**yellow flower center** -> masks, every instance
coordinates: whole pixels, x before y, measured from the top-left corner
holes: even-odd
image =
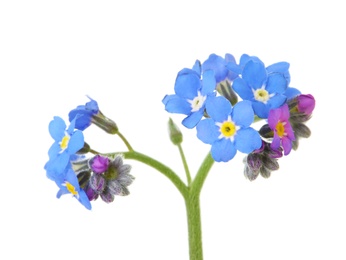
[[[226,137],[230,137],[234,135],[236,131],[236,128],[234,123],[232,122],[227,121],[223,123],[220,128],[221,133]]]
[[[279,121],[276,126],[275,128],[277,133],[280,138],[282,138],[285,134],[286,136],[284,125],[287,123],[285,122],[281,122]]]
[[[220,134],[218,138],[220,139],[223,138],[227,138],[231,140],[233,143],[234,139],[234,135],[235,136],[237,131],[240,127],[236,125],[235,124],[231,119],[230,115],[227,120],[221,123],[216,122],[218,123],[215,124],[219,127]]]
[[[60,147],[63,151],[64,150],[68,147],[68,142],[69,144],[70,137],[69,135],[65,135],[62,139],[60,143]]]
[[[68,191],[72,194],[76,196],[78,195],[78,192],[76,191],[74,186],[70,183],[66,181],[65,184],[66,187]]]
[[[262,102],[266,104],[267,102],[270,98],[270,96],[268,92],[264,89],[258,89],[254,91],[254,96],[256,100]]]

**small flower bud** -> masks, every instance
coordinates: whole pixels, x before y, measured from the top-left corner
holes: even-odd
[[[182,143],[183,139],[182,133],[181,132],[177,126],[170,117],[168,124],[168,126],[169,136],[171,140],[174,145],[178,145],[178,144]]]
[[[260,172],[256,172],[252,171],[250,167],[246,164],[245,163],[244,172],[245,177],[251,181],[253,181],[258,177],[259,173]]]
[[[90,179],[90,183],[89,183],[91,188],[96,192],[94,193],[100,194],[105,190],[106,186],[106,181],[103,177],[102,175],[101,175],[96,174],[92,175]]]
[[[296,151],[298,148],[299,144],[299,140],[297,137],[296,140],[292,142],[292,149]]]
[[[314,97],[310,94],[304,95],[302,94],[297,97],[298,101],[298,111],[306,114],[309,115],[311,114],[315,107],[315,101]]]
[[[77,174],[77,177],[80,187],[84,189],[87,185],[90,179],[91,175],[90,171],[82,171]]]
[[[294,132],[296,136],[297,137],[301,137],[306,138],[310,137],[311,133],[310,129],[304,124],[302,123],[298,123],[293,125]]]
[[[229,100],[233,107],[238,101],[238,97],[232,88],[228,80],[226,80],[221,82],[217,85],[216,89],[219,94],[223,96],[228,100]]]
[[[99,112],[97,114],[93,114],[91,118],[91,122],[99,127],[105,131],[110,134],[117,134],[118,132],[118,128],[115,122],[103,115],[101,111],[97,111]]]
[[[274,171],[279,169],[279,165],[277,159],[270,158],[269,156],[263,156],[262,161],[264,167],[271,171]]]
[[[260,173],[262,177],[267,178],[269,178],[271,175],[271,171],[265,167],[261,167]]]
[[[273,130],[269,127],[269,124],[266,124],[264,125],[260,128],[259,133],[263,138],[273,138],[274,134]]]
[[[107,203],[110,203],[114,201],[114,195],[112,195],[112,194],[108,192],[103,192],[105,193],[100,194],[102,200]]]
[[[84,144],[83,148],[81,148],[78,152],[77,150],[77,154],[85,154],[89,152],[90,151],[90,147],[85,141]]]
[[[109,159],[106,157],[99,155],[97,155],[90,159],[89,163],[90,167],[94,173],[99,174],[103,173],[108,169],[109,163]]]
[[[257,153],[251,153],[247,156],[247,160],[246,161],[248,166],[254,173],[258,174],[261,166],[262,166],[261,157],[261,155]]]
[[[99,197],[99,193],[98,195],[90,186],[89,184],[85,190],[87,196],[90,201],[95,200]]]

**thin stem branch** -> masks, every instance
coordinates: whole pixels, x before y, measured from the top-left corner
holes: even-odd
[[[183,151],[181,144],[178,144],[179,152],[182,159],[183,164],[187,179],[187,183],[189,187],[191,184],[191,177],[188,165],[186,159],[186,158]]]
[[[128,149],[130,151],[134,151],[134,150],[130,144],[127,140],[124,135],[122,135],[118,130],[117,134],[121,139],[124,143]]]
[[[182,195],[185,200],[188,196],[188,189],[186,185],[185,184],[175,172],[165,165],[158,161],[148,156],[138,152],[134,151],[128,151],[130,152],[126,152],[111,154],[107,154],[113,156],[116,154],[123,154],[126,159],[131,159],[139,161],[157,170],[167,177],[176,187]]]

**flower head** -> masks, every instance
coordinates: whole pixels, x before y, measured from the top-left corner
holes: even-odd
[[[213,70],[208,70],[201,72],[201,66],[199,61],[197,61],[192,69],[182,69],[178,74],[175,83],[175,94],[171,95],[166,95],[162,101],[165,106],[166,111],[173,113],[177,113],[186,115],[186,118],[182,122],[183,125],[188,128],[194,128],[203,116],[205,107],[208,102],[209,97],[215,96],[215,91],[216,83]]]
[[[256,149],[260,148],[262,143],[260,136],[257,131],[250,127],[251,124],[254,118],[254,113],[250,101],[239,101],[233,108],[231,105],[224,97],[220,96],[211,99],[206,108],[210,117],[201,121],[197,126],[197,137],[205,143],[212,145],[211,149],[211,153],[214,160],[219,162],[221,161],[226,162],[232,159],[238,150],[244,153],[249,153]]]
[[[279,108],[286,100],[286,96],[284,95],[289,83],[289,75],[288,70],[289,64],[284,62],[274,64],[266,68],[263,62],[256,57],[251,57],[247,55],[243,55],[240,64],[242,68],[241,77],[235,79],[233,83],[233,89],[242,99],[251,101],[255,114],[261,118],[267,118],[270,109]]]
[[[47,176],[53,180],[55,178],[51,174],[60,174],[64,171],[70,160],[71,156],[74,156],[76,152],[83,148],[84,144],[84,137],[82,131],[75,130],[75,119],[72,120],[70,126],[66,129],[66,124],[62,118],[56,116],[49,124],[49,131],[51,136],[54,140],[54,142],[51,146],[48,152],[49,157],[49,161],[46,163],[45,168],[49,174]]]
[[[113,201],[115,195],[125,196],[129,194],[128,186],[133,182],[134,178],[133,176],[129,174],[131,166],[123,163],[123,157],[119,155],[112,159],[99,155],[98,155],[91,159],[90,160],[90,165],[92,170],[96,173],[91,176],[89,184],[87,188],[87,194],[90,200],[96,200],[99,196],[104,201],[108,203]]]
[[[274,134],[273,139],[271,144],[271,148],[275,150],[279,149],[282,145],[284,151],[284,155],[288,155],[292,148],[292,143],[295,139],[295,136],[289,121],[290,115],[289,109],[287,104],[285,104],[279,108],[270,110],[268,118],[268,123],[269,127],[273,130]]]

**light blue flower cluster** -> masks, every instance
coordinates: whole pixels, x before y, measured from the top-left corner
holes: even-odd
[[[131,166],[123,163],[123,159],[121,155],[116,156],[112,158],[98,154],[93,150],[94,157],[86,158],[86,154],[92,151],[84,139],[83,131],[93,123],[112,135],[118,131],[116,124],[111,120],[103,115],[99,109],[96,101],[90,98],[89,102],[74,109],[69,112],[70,125],[67,127],[63,119],[56,116],[49,124],[49,132],[54,141],[48,152],[49,159],[44,167],[47,177],[55,182],[59,188],[57,195],[58,198],[65,194],[70,194],[89,210],[91,209],[91,201],[99,198],[108,203],[113,201],[115,195],[125,196],[129,194],[128,186],[134,181],[133,176],[129,174]]]
[[[181,124],[190,129],[196,127],[198,137],[202,142],[211,145],[211,155],[216,162],[226,162],[232,159],[238,151],[247,154],[257,151],[263,150],[264,143],[270,143],[274,140],[273,144],[269,147],[273,150],[272,154],[279,153],[283,147],[287,156],[296,139],[290,124],[290,112],[287,103],[301,95],[299,90],[289,86],[290,82],[289,63],[285,62],[280,62],[267,66],[257,57],[243,54],[237,64],[233,55],[227,54],[223,57],[212,54],[202,64],[198,59],[191,69],[185,68],[178,72],[174,87],[175,94],[167,95],[162,100],[167,112],[186,115]],[[253,122],[263,119],[267,121],[269,116],[269,122],[259,132],[252,127]]]

